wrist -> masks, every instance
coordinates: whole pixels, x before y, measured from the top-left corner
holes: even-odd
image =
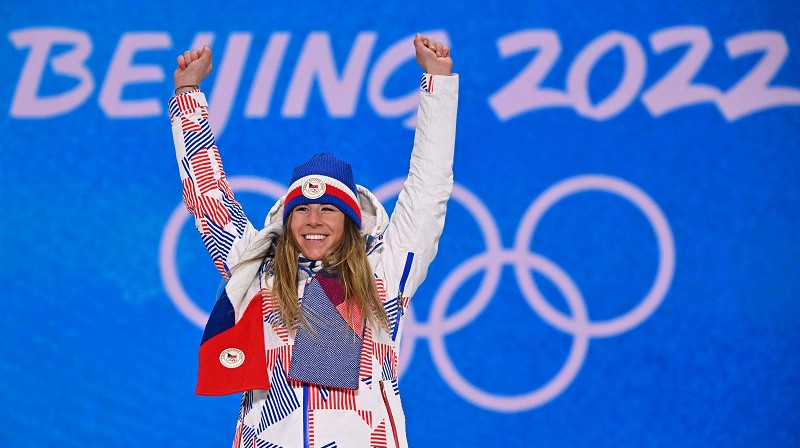
[[[442,64],[432,63],[426,67],[424,66],[422,67],[425,72],[432,75],[441,75],[448,76],[452,74],[452,67],[447,65]]]
[[[185,85],[177,86],[175,90],[175,96],[185,93],[190,92],[196,89],[199,89],[199,85],[195,84],[187,84]]]

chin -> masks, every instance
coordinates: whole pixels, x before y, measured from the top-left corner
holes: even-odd
[[[322,260],[322,259],[327,252],[327,250],[323,251],[314,250],[304,251],[303,251],[301,247],[301,252],[305,258],[310,259],[308,260],[318,261]]]

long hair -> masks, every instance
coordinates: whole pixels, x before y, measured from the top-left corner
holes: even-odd
[[[346,218],[342,238],[324,256],[321,261],[323,268],[328,272],[340,275],[343,286],[346,308],[350,318],[356,308],[367,322],[388,330],[389,326],[388,318],[378,294],[373,273],[367,258],[365,238],[352,220]],[[277,240],[274,258],[272,262],[274,277],[272,292],[273,303],[277,303],[282,323],[291,329],[299,327],[309,328],[307,316],[304,316],[298,300],[298,248],[291,231],[292,214],[290,214],[284,226],[284,231]]]

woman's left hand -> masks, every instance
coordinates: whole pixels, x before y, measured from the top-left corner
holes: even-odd
[[[440,42],[417,33],[415,37],[414,42],[416,53],[416,59],[418,63],[426,73],[437,75],[450,75],[452,70],[453,62],[450,56],[450,51],[449,47]]]

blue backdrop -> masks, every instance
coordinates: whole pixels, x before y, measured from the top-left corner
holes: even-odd
[[[239,397],[195,397],[196,353],[203,323],[221,283],[180,203],[181,189],[166,110],[175,56],[192,45],[213,44],[216,70],[204,84],[230,181],[253,222],[260,222],[289,179],[292,167],[318,151],[330,150],[353,163],[357,182],[375,190],[390,209],[411,150],[419,70],[413,60],[412,36],[419,30],[450,43],[461,85],[455,168],[456,186],[438,256],[413,302],[401,354],[402,388],[411,446],[526,446],[575,447],[666,446],[787,447],[800,445],[800,236],[800,7],[793,1],[527,2],[478,3],[413,1],[331,7],[325,2],[149,3],[140,6],[35,0],[0,4],[0,115],[3,207],[0,224],[1,283],[5,289],[0,320],[0,446],[227,446],[232,439]]]

